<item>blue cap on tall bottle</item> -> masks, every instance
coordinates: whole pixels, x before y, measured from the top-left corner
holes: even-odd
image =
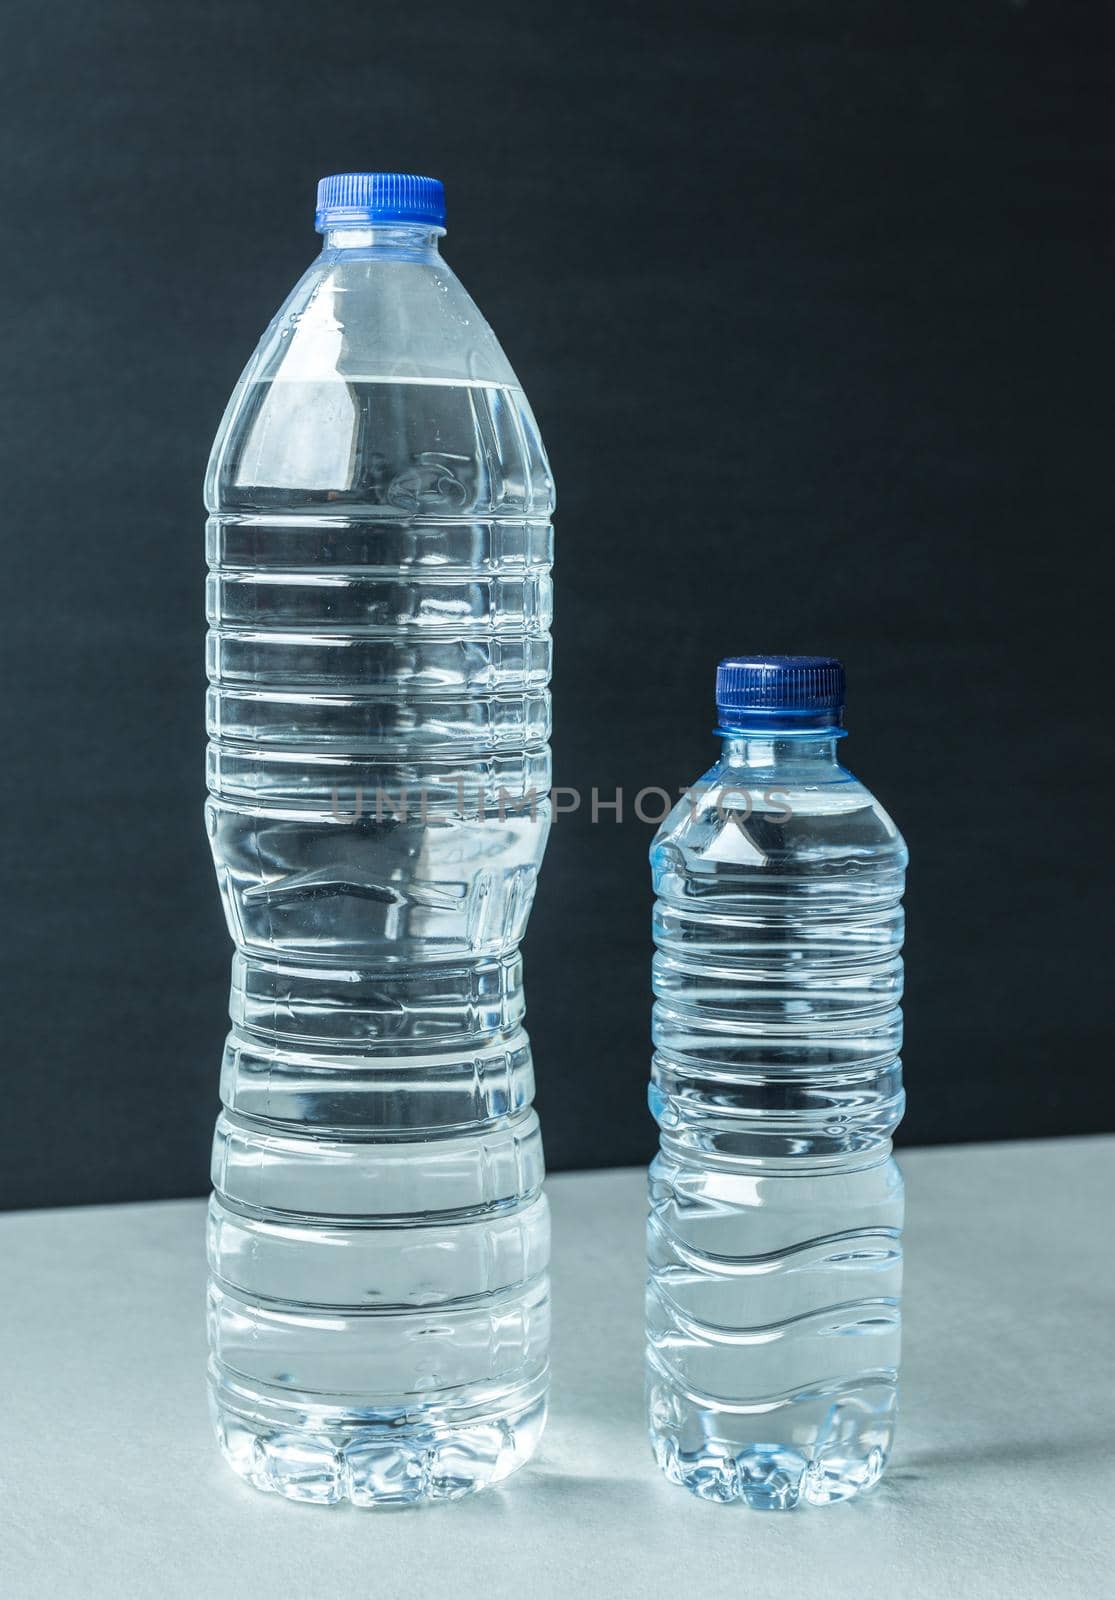
[[[344,225],[418,223],[441,229],[445,222],[445,201],[443,185],[438,179],[413,174],[382,172],[340,173],[322,178],[317,186],[316,231]]]
[[[716,696],[719,724],[723,731],[786,731],[841,725],[845,695],[845,670],[838,659],[826,656],[767,655],[730,657],[722,661],[717,668]]]

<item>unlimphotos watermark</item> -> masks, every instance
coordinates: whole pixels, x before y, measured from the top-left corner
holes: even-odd
[[[369,792],[359,785],[344,796],[336,785],[331,792],[331,812],[339,823],[404,823],[449,813],[483,821],[526,817],[534,822],[583,814],[592,826],[605,820],[619,825],[630,818],[647,826],[658,826],[677,806],[688,806],[693,820],[713,810],[721,820],[742,827],[759,813],[765,822],[783,826],[794,813],[787,793],[771,788],[756,790],[733,784],[689,784],[672,793],[662,786],[644,786],[630,795],[619,785],[609,792],[593,785],[587,790],[559,785],[544,791],[533,787],[517,793],[500,787],[494,793],[488,788],[472,787],[462,778],[456,785],[390,789],[377,787]]]

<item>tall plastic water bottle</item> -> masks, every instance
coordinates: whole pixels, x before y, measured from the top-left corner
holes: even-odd
[[[438,250],[445,216],[441,183],[413,175],[361,173],[323,179],[316,213],[324,248],[270,324],[234,392],[214,445],[207,478],[209,589],[209,834],[235,953],[209,1231],[210,1381],[217,1434],[230,1465],[257,1486],[301,1500],[379,1504],[454,1497],[504,1478],[532,1455],[545,1421],[548,1337],[548,1220],[518,953],[549,826],[551,479],[535,421],[506,356]]]
[[[778,1510],[843,1499],[877,1482],[891,1449],[896,1414],[903,1189],[890,1144],[904,1106],[899,1057],[905,846],[882,806],[837,761],[844,697],[844,669],[830,657],[731,658],[720,665],[716,690],[722,757],[664,821],[650,851],[656,892],[654,1054],[649,1103],[661,1130],[661,1149],[651,1168],[647,1313],[648,1407],[651,1442],[666,1477],[709,1499]]]

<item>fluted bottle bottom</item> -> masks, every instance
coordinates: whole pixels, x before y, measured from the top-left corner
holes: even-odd
[[[650,1359],[647,1372],[647,1408],[650,1437],[656,1460],[667,1478],[703,1499],[724,1503],[739,1502],[753,1509],[781,1511],[842,1501],[874,1487],[882,1475],[893,1445],[897,1407],[897,1386],[892,1376],[879,1375],[736,1407],[685,1391]]]
[[[351,1408],[320,1403],[319,1398],[286,1396],[281,1403],[210,1362],[210,1410],[221,1451],[233,1470],[256,1488],[295,1500],[325,1505],[348,1502],[358,1507],[393,1507],[456,1499],[499,1483],[523,1466],[536,1451],[547,1418],[548,1370],[506,1394],[469,1397],[466,1389],[455,1401],[422,1408],[409,1401],[394,1409]]]

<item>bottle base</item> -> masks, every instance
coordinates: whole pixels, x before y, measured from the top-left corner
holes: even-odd
[[[410,1409],[393,1415],[307,1404],[302,1408],[282,1406],[211,1376],[210,1409],[221,1452],[234,1472],[258,1489],[298,1501],[326,1505],[349,1503],[358,1507],[395,1507],[460,1498],[498,1483],[522,1467],[537,1450],[547,1415],[547,1378],[542,1377],[515,1390],[512,1402],[486,1411],[474,1406],[453,1417],[443,1405],[424,1413]]]
[[[667,1479],[703,1499],[721,1503],[740,1503],[757,1510],[778,1511],[831,1504],[870,1490],[882,1476],[893,1445],[896,1414],[896,1390],[893,1380],[881,1379],[804,1392],[745,1407],[722,1405],[687,1393],[653,1371],[648,1381],[648,1412],[651,1443],[657,1462]]]

